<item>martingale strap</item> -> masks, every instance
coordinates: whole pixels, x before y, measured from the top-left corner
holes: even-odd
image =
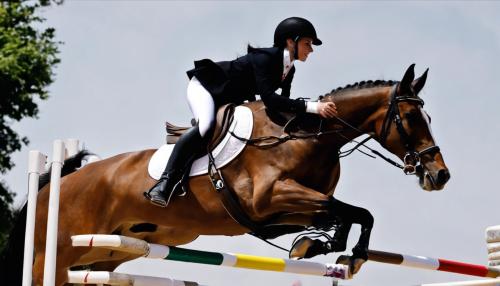
[[[241,207],[234,195],[229,189],[223,178],[222,174],[218,168],[216,167],[214,158],[212,152],[208,152],[209,160],[208,174],[210,178],[212,184],[217,193],[218,193],[221,200],[224,208],[229,215],[234,220],[238,223],[248,228],[253,231],[257,231],[261,226],[250,219],[246,213],[242,211]]]
[[[244,211],[241,206],[238,199],[235,194],[225,182],[221,171],[216,167],[213,155],[209,151],[209,168],[208,173],[212,184],[215,190],[218,194],[224,208],[231,218],[237,223],[249,229],[251,231],[248,233],[275,247],[288,252],[290,251],[269,241],[270,238],[274,238],[276,233],[281,233],[280,230],[275,228],[279,226],[275,223],[276,219],[287,214],[286,212],[274,214],[266,220],[257,222],[253,221]],[[289,225],[287,230],[293,229],[293,232],[298,232],[306,230],[306,228],[302,226],[297,226]]]

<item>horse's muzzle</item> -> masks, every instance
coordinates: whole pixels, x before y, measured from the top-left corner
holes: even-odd
[[[419,183],[422,189],[427,191],[431,191],[442,190],[450,178],[451,176],[449,171],[446,167],[438,169],[439,170],[433,171],[419,165],[416,171],[416,174],[419,179]]]
[[[451,176],[449,170],[444,168],[440,170],[439,169],[436,180],[438,185],[443,185],[443,186],[447,183]]]

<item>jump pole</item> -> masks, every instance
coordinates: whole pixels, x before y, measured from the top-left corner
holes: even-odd
[[[500,276],[500,269],[492,267],[461,262],[438,258],[432,258],[428,257],[394,253],[372,250],[368,250],[368,260],[383,263],[399,265],[408,267],[441,271],[462,274],[474,276],[495,278]]]
[[[485,231],[487,245],[488,253],[488,264],[493,267],[500,268],[500,225],[495,225],[497,226],[492,226],[488,227]]]
[[[500,286],[500,279],[496,278],[498,279],[480,280],[463,281],[457,282],[436,283],[427,284],[423,284],[420,286]]]
[[[98,271],[68,271],[68,283],[79,284],[98,284],[113,285],[156,286],[203,286],[195,282],[176,280],[169,278],[134,275],[114,272]]]
[[[44,265],[44,274],[43,285],[50,286],[55,285],[55,275],[57,251],[58,216],[59,210],[60,183],[62,166],[64,161],[65,153],[65,146],[63,140],[55,140],[53,144],[53,157],[51,165],[51,177],[50,190],[48,214],[47,230],[46,247],[46,251]]]
[[[307,261],[257,256],[242,254],[222,253],[194,250],[155,244],[151,244],[143,240],[119,235],[96,235],[78,235],[72,236],[72,245],[76,247],[92,247],[109,249],[119,251],[141,255],[146,258],[152,258],[194,263],[250,269],[292,273],[331,277],[342,279],[350,279],[349,269],[347,265],[339,264],[329,264]]]
[[[32,274],[34,243],[34,234],[35,224],[36,206],[39,183],[39,175],[44,172],[46,160],[47,156],[38,151],[33,150],[29,152],[28,173],[28,193],[27,212],[25,236],[24,248],[23,271],[23,277],[22,286],[32,286]]]

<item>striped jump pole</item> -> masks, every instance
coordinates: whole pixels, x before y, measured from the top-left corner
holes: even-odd
[[[489,266],[499,268],[500,266],[500,225],[495,225],[497,226],[491,226],[487,228],[485,232],[488,252],[488,262]]]
[[[423,284],[420,286],[500,286],[500,279],[490,279],[488,280],[473,280],[469,281],[451,282],[439,283]]]
[[[346,279],[350,279],[349,269],[347,265],[339,264],[329,264],[307,261],[265,257],[241,254],[222,253],[194,250],[155,244],[151,244],[143,240],[119,235],[76,235],[72,237],[72,245],[78,247],[93,247],[110,249],[140,255],[146,258],[153,258],[194,263],[260,270],[283,272],[331,277],[335,278]]]
[[[444,259],[410,255],[393,253],[373,250],[368,250],[368,260],[384,263],[399,265],[408,267],[440,271],[456,273],[474,276],[495,278],[500,276],[500,269],[486,266],[466,263]]]
[[[145,276],[103,271],[68,271],[68,283],[73,284],[96,284],[138,286],[203,286],[195,282],[176,280],[169,278]]]

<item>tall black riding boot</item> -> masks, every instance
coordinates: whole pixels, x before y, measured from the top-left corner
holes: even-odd
[[[199,152],[205,148],[206,143],[203,137],[201,137],[198,126],[194,126],[181,136],[176,143],[170,157],[166,167],[158,182],[145,194],[150,200],[154,204],[165,208],[169,204],[170,199],[181,186],[178,186],[186,168],[190,168],[192,163]]]

